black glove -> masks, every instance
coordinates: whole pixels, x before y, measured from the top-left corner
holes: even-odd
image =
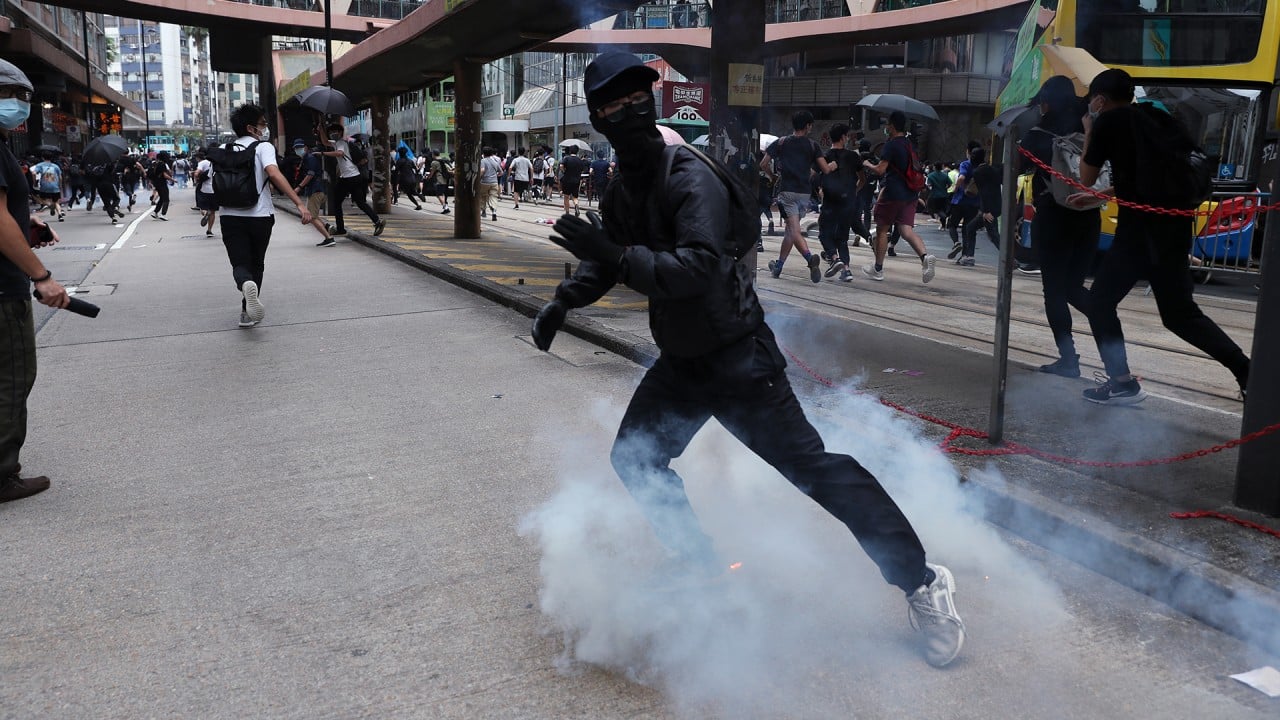
[[[532,325],[532,335],[535,345],[539,350],[548,351],[556,334],[563,324],[567,313],[567,307],[559,300],[552,300],[543,307],[534,318]]]
[[[587,212],[588,221],[566,213],[556,222],[553,228],[558,235],[551,235],[550,239],[570,252],[580,260],[596,262],[608,267],[616,267],[621,259],[624,249],[610,240],[603,227],[600,216],[592,210]]]

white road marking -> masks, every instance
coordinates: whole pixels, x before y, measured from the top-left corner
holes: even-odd
[[[125,230],[118,240],[111,246],[110,250],[117,250],[123,247],[125,243],[132,235],[138,225],[148,216],[145,214],[140,214]]]

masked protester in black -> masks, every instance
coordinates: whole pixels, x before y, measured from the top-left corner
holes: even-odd
[[[926,564],[924,550],[908,520],[873,476],[850,456],[828,453],[790,387],[783,358],[753,288],[750,269],[735,260],[728,216],[731,209],[728,190],[711,168],[689,151],[677,150],[669,177],[658,177],[664,144],[655,125],[652,85],[659,75],[628,53],[612,52],[600,56],[586,69],[585,82],[592,125],[608,138],[617,153],[621,182],[611,183],[601,204],[602,218],[565,215],[555,224],[552,239],[581,260],[572,277],[559,284],[554,299],[535,317],[532,335],[537,348],[548,350],[569,309],[589,306],[619,282],[649,297],[650,328],[661,354],[641,382],[626,411],[611,454],[612,465],[672,555],[671,570],[697,579],[718,575],[725,567],[695,516],[679,476],[669,466],[711,416],[850,529],[890,583],[907,592],[912,618],[925,633],[927,661],[941,667],[958,656],[965,630],[952,601],[953,576],[944,566]]]
[[[1077,210],[1060,206],[1053,197],[1049,174],[1025,159],[1022,170],[1036,169],[1031,183],[1036,215],[1032,227],[1032,246],[1036,250],[1041,271],[1045,312],[1059,353],[1059,359],[1038,368],[1043,372],[1069,377],[1080,377],[1079,357],[1074,343],[1069,305],[1087,314],[1088,289],[1083,284],[1097,251],[1101,220],[1099,209]],[[1052,165],[1054,137],[1083,132],[1081,118],[1086,112],[1086,104],[1076,96],[1073,82],[1065,76],[1053,76],[1046,80],[1033,102],[1039,106],[1043,114],[1039,123],[1022,141],[1023,147],[1047,164]]]

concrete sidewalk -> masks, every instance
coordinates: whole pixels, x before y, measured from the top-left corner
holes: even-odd
[[[1137,288],[1121,308],[1133,359],[1153,397],[1138,407],[1097,407],[1078,398],[1088,380],[1073,381],[1034,372],[1034,366],[1056,356],[1038,301],[1039,278],[1015,275],[1015,305],[1005,439],[1087,464],[1048,461],[1025,455],[949,455],[968,480],[977,507],[991,521],[1210,624],[1274,652],[1280,652],[1280,538],[1214,519],[1174,520],[1169,513],[1202,510],[1218,511],[1279,531],[1280,521],[1232,507],[1236,450],[1224,450],[1155,466],[1099,468],[1086,463],[1137,463],[1211,450],[1240,435],[1240,407],[1229,372],[1163,330],[1152,299]],[[861,390],[976,432],[987,430],[991,378],[990,337],[994,326],[973,309],[991,307],[995,273],[940,264],[937,279],[928,286],[919,286],[918,263],[899,258],[886,283],[861,283],[852,302],[849,286],[828,281],[813,287],[806,277],[781,285],[760,271],[760,289],[771,322],[792,357],[792,378],[834,384],[833,396]],[[486,220],[482,240],[452,239],[452,218],[395,207],[381,239],[353,229],[352,239],[529,316],[547,300],[572,257],[545,239],[558,208],[525,206],[517,213],[501,207],[497,224]],[[566,330],[642,365],[655,357],[642,297],[618,287],[601,304],[572,315]],[[1246,350],[1251,346],[1252,302],[1229,291],[1222,297],[1202,296],[1200,302]],[[1077,317],[1077,342],[1085,365],[1097,363],[1087,324]],[[943,233],[921,232],[941,259],[951,244]],[[953,445],[977,453],[991,450],[983,441],[961,438]],[[920,430],[943,441],[950,429],[924,422]],[[768,249],[758,264],[776,255],[777,238],[765,238]],[[804,274],[797,260],[787,273]]]

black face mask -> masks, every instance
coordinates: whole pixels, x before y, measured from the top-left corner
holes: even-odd
[[[654,116],[654,103],[652,99],[642,103],[635,103],[625,106],[611,116],[615,121],[600,117],[595,113],[591,113],[591,125],[607,138],[617,153],[620,166],[626,178],[628,168],[634,171],[647,165],[646,159],[652,159],[654,146],[662,146],[662,139],[656,127]]]

